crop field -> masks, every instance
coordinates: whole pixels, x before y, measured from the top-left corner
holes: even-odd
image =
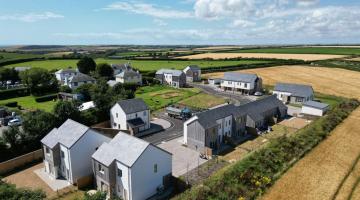
[[[187,59],[204,59],[208,58],[215,59],[238,58],[254,58],[275,59],[282,59],[289,60],[291,59],[308,61],[323,60],[339,58],[343,58],[345,56],[343,55],[338,55],[316,54],[304,54],[276,53],[239,53],[231,52],[233,53],[228,52],[230,53],[208,53],[200,54],[185,56],[180,57],[180,58]]]
[[[264,84],[271,85],[275,85],[276,82],[283,82],[305,84],[311,84],[316,92],[338,96],[342,96],[352,98],[360,98],[360,72],[352,71],[343,69],[335,68],[316,67],[302,66],[281,66],[279,67],[274,67],[254,69],[245,70],[241,70],[241,72],[250,73],[255,73],[262,77]],[[204,75],[210,77],[222,77],[224,73],[213,73],[209,74]]]
[[[262,200],[275,200],[279,199],[306,200],[315,199],[319,200],[332,199],[344,200],[349,199],[358,199],[360,192],[358,183],[360,176],[360,161],[358,160],[360,153],[360,124],[358,123],[360,118],[360,109],[358,108],[341,124],[336,128],[328,138],[321,143],[302,159],[298,162],[276,182],[274,186],[263,196]]]
[[[343,55],[360,55],[360,49],[358,46],[357,48],[351,47],[334,47],[328,46],[330,47],[293,47],[273,48],[269,48],[249,49],[237,50],[233,51],[229,51],[229,52],[236,53],[271,53],[292,54],[322,54]]]
[[[197,65],[202,68],[215,67],[227,66],[243,64],[255,64],[268,63],[273,61],[248,60],[230,61],[198,61],[200,60],[192,61],[179,61],[173,60],[175,61],[167,60],[130,60],[110,59],[106,59],[100,58],[95,60],[97,63],[101,63],[105,62],[111,64],[117,64],[131,62],[132,66],[140,70],[145,71],[157,70],[161,68],[166,68],[183,69],[189,65]],[[26,66],[44,68],[50,70],[60,69],[64,69],[70,67],[75,68],[78,60],[69,60],[63,59],[65,60],[55,60],[35,61],[20,63],[7,66],[8,67]]]

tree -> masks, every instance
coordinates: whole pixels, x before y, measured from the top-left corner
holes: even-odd
[[[55,105],[54,110],[54,114],[58,125],[60,125],[66,121],[67,119],[71,119],[75,121],[79,121],[80,119],[80,112],[78,109],[78,107],[74,102],[70,101],[60,101]]]
[[[10,81],[15,82],[19,80],[19,75],[17,71],[13,68],[9,69],[11,68],[0,68],[0,81],[5,81],[12,80]]]
[[[11,150],[15,152],[15,151],[19,152],[22,150],[20,150],[22,146],[21,144],[22,142],[22,134],[19,128],[14,126],[11,126],[10,128],[4,131],[3,132],[3,138],[4,142],[9,144],[11,149]]]
[[[102,80],[99,80],[93,89],[91,93],[91,97],[95,104],[97,109],[102,115],[107,116],[110,109],[112,105],[111,104],[112,102],[111,93],[109,89],[109,87],[106,81],[101,79]]]
[[[65,85],[64,85],[60,87],[59,91],[62,92],[67,93],[71,93],[72,91],[72,90],[69,86]]]
[[[95,71],[96,67],[96,64],[94,60],[90,57],[84,56],[86,57],[81,58],[77,64],[77,65],[79,72],[86,74],[89,74],[91,70],[92,71]]]
[[[97,191],[96,193],[92,194],[85,193],[84,196],[84,200],[106,200],[106,198],[107,194],[105,192]]]
[[[22,188],[16,188],[16,185],[7,183],[1,180],[0,181],[0,199],[13,200],[41,200],[46,198],[46,194],[43,191],[39,190],[33,190]]]
[[[88,84],[83,84],[78,87],[75,89],[75,93],[77,93],[81,94],[83,99],[81,100],[86,101],[90,101],[91,99],[91,94],[93,90],[94,84],[86,83]]]
[[[99,77],[103,77],[109,79],[112,77],[114,72],[112,68],[109,64],[105,63],[101,63],[96,66],[96,72]]]
[[[54,75],[49,73],[46,69],[38,68],[31,68],[31,69],[24,71],[20,72],[19,76],[24,84],[25,84],[30,88],[31,92],[32,93],[39,94],[43,94],[49,92],[53,92],[58,90],[58,83]]]

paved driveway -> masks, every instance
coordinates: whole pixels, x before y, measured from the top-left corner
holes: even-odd
[[[172,162],[172,166],[173,174],[176,177],[180,176],[202,164],[206,162],[208,160],[202,159],[200,158],[198,152],[189,148],[182,146],[183,137],[180,137],[166,142],[164,142],[158,145],[161,148],[173,154]]]

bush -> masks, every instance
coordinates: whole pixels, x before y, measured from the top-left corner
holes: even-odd
[[[270,187],[293,163],[302,157],[330,134],[330,132],[348,116],[360,103],[356,100],[345,100],[332,110],[325,116],[315,121],[311,124],[290,137],[282,137],[271,141],[269,145],[251,154],[242,160],[210,177],[200,186],[196,186],[180,195],[174,199],[237,199],[241,197],[245,199],[254,199],[264,193],[266,189]]]
[[[1,180],[0,181],[0,199],[15,200],[41,200],[46,198],[46,196],[44,192],[40,190],[33,190],[22,188],[16,188],[16,186],[12,184],[7,183]]]
[[[30,95],[30,90],[27,88],[15,88],[17,89],[0,90],[0,100],[8,99],[13,98],[26,96]]]
[[[18,103],[19,102],[13,101],[15,102],[9,102],[5,104],[5,106],[10,107],[17,107]]]
[[[52,95],[47,95],[39,97],[36,97],[35,100],[37,102],[42,102],[51,101],[55,99],[57,99],[57,94],[50,94]]]

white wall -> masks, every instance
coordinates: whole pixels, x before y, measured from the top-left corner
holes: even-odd
[[[129,190],[130,180],[129,173],[130,171],[128,167],[124,165],[117,161],[115,167],[119,169],[122,171],[122,175],[120,178],[117,173],[117,169],[116,170],[115,175],[116,173],[116,191],[117,195],[123,197],[123,199],[129,199],[129,194],[130,188]],[[126,198],[124,198],[124,188],[126,191]],[[120,189],[122,191],[119,191],[119,187]]]
[[[141,118],[146,124],[145,129],[149,129],[150,127],[150,111],[148,110],[145,111],[146,115],[144,115],[144,111],[139,112],[126,115],[124,111],[122,109],[119,104],[116,104],[111,108],[110,113],[110,117],[111,127],[114,129],[119,129],[119,126],[118,126],[120,123],[120,129],[122,130],[126,130],[127,128],[127,120],[133,119],[136,118]],[[116,123],[116,126],[114,126],[114,123]],[[117,116],[116,118],[116,113],[118,114]],[[142,131],[143,129],[139,130]]]
[[[273,94],[276,94],[277,98],[282,101],[283,101],[283,97],[284,95],[287,96],[291,96],[291,93],[287,92],[273,91]]]
[[[157,187],[162,186],[163,182],[163,177],[168,174],[172,174],[172,156],[169,154],[151,145],[150,144],[147,148],[134,164],[131,169],[131,180],[132,200],[143,200],[155,194]],[[154,173],[154,164],[157,164],[157,173]]]
[[[311,107],[305,106],[303,104],[301,112],[305,114],[313,115],[318,116],[323,116],[324,112],[322,109],[319,109]]]
[[[140,73],[139,76],[126,77],[125,79],[122,77],[116,77],[116,82],[123,83],[142,83],[142,77]]]
[[[187,144],[188,127],[188,124],[192,123],[193,121],[198,120],[198,117],[196,116],[194,116],[192,117],[186,121],[184,122],[183,127],[183,136],[184,134],[183,139],[183,144]]]
[[[71,168],[71,154],[67,147],[66,147],[61,144],[60,145],[60,161],[61,159],[60,166],[60,175],[67,178],[68,181],[73,184],[74,182],[74,180],[72,174],[73,174]],[[61,152],[65,153],[64,154],[64,158],[61,157]],[[64,171],[63,169],[64,166]],[[67,173],[68,170],[68,175]]]
[[[249,89],[254,89],[254,83],[241,82],[233,81],[229,81],[226,80],[222,81],[220,85],[222,86],[220,87],[228,87],[240,89],[251,90]],[[246,88],[245,86],[246,83]]]
[[[170,74],[164,73],[164,81],[170,85],[172,85],[172,74]]]
[[[72,178],[75,183],[78,178],[92,174],[92,159],[91,157],[98,147],[105,142],[109,142],[111,139],[103,135],[98,133],[91,129],[90,129],[71,147],[70,151],[71,159],[71,164]]]

